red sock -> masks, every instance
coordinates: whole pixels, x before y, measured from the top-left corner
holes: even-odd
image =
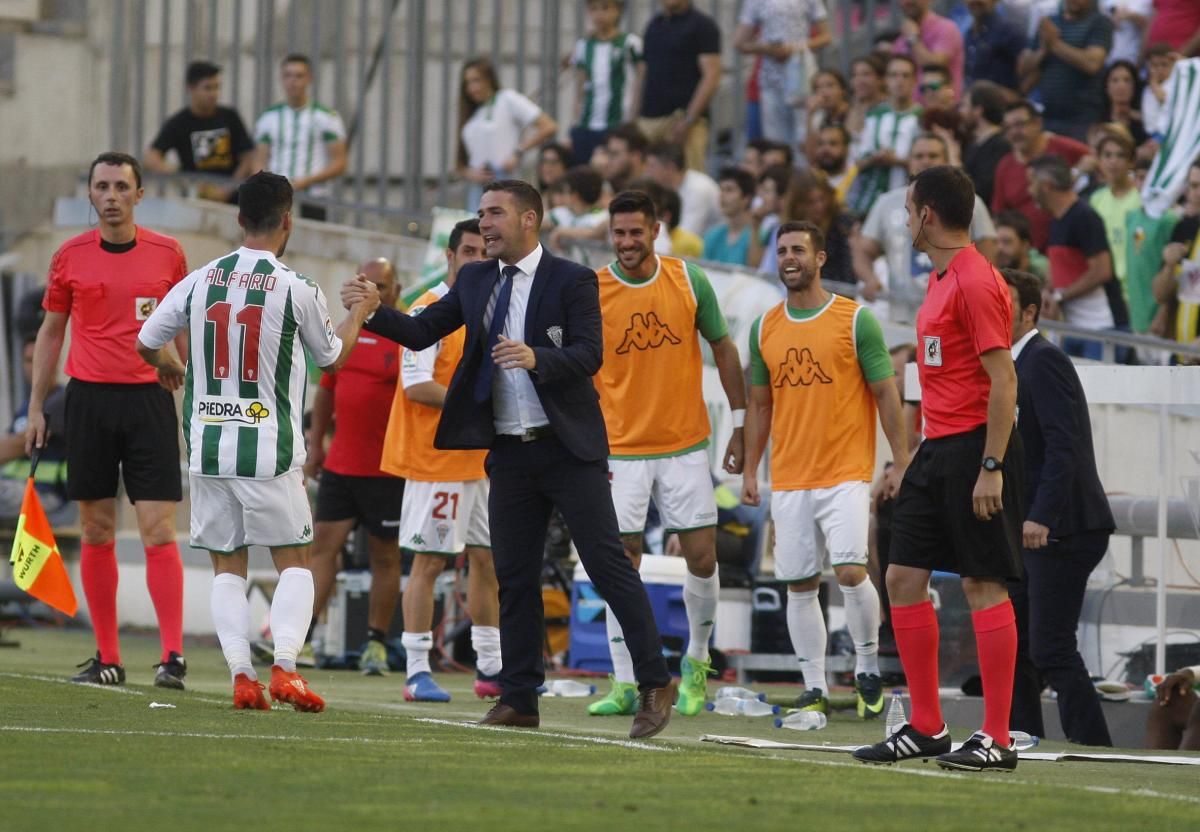
[[[1013,688],[1017,647],[1017,634],[1014,612],[1011,601],[1007,599],[1002,603],[972,613],[972,621],[975,633],[982,681],[984,704],[984,718],[983,731],[1005,747],[1010,745],[1008,729]]]
[[[116,600],[118,581],[118,569],[115,554],[115,541],[104,544],[81,543],[81,577],[101,662],[108,664],[121,664],[120,658]]]
[[[170,651],[182,655],[183,581],[182,565],[178,546],[174,541],[166,544],[145,546],[147,586],[158,618],[163,663],[168,660]]]
[[[944,728],[944,722],[940,708],[938,659],[939,639],[939,628],[935,610],[930,600],[919,604],[891,607],[893,631],[909,688],[912,710],[909,721],[915,730],[928,736],[936,735]]]

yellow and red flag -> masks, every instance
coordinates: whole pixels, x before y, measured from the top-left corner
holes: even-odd
[[[31,476],[27,481],[10,559],[14,581],[19,588],[50,606],[70,616],[74,616],[77,610],[77,600],[56,543],[53,533]]]

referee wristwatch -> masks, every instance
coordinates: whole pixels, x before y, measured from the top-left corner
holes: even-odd
[[[992,456],[988,456],[983,459],[980,466],[985,470],[991,472],[1003,472],[1003,465],[1002,461]]]

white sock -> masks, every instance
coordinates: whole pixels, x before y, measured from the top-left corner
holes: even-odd
[[[617,682],[634,683],[635,679],[632,658],[626,645],[622,629],[610,607],[606,603],[606,629],[609,643],[609,647],[614,669],[614,677]]]
[[[433,644],[432,631],[420,632],[403,631],[401,641],[406,653],[406,677],[411,679],[415,675],[422,672],[431,672],[429,660],[429,653]]]
[[[819,603],[817,590],[794,592],[789,589],[786,614],[789,633],[800,664],[806,689],[811,690],[818,688],[827,694],[829,690],[825,677],[825,657],[827,646],[827,631]]]
[[[251,663],[251,656],[248,636],[250,628],[250,607],[247,596],[247,582],[245,578],[229,573],[222,573],[214,576],[211,594],[211,613],[222,650],[233,678],[242,672],[251,679],[257,678]]]
[[[502,666],[500,644],[500,635],[498,627],[471,626],[471,640],[472,646],[477,655],[476,668],[478,673],[485,676],[494,676],[499,673]]]
[[[270,609],[270,624],[274,642],[274,663],[287,672],[295,672],[297,655],[303,646],[308,628],[313,616],[315,591],[312,573],[308,568],[290,567],[281,571]]]
[[[714,625],[718,603],[719,587],[718,571],[714,571],[712,576],[703,578],[688,572],[685,577],[683,596],[689,627],[689,641],[687,649],[687,657],[706,662],[710,656],[708,644]]]
[[[880,601],[878,593],[869,577],[856,586],[840,586],[845,602],[845,614],[848,629],[853,639],[856,653],[856,673],[879,674],[878,657],[878,636],[880,624]]]

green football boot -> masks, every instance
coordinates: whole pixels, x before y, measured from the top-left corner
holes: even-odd
[[[707,678],[712,672],[711,660],[704,661],[684,656],[681,661],[681,679],[678,690],[678,698],[675,709],[682,715],[691,716],[698,714],[704,709],[707,697]]]
[[[611,688],[608,694],[601,699],[589,705],[587,710],[590,715],[601,716],[632,715],[636,713],[638,701],[638,692],[636,683],[626,683],[617,681],[614,676],[610,674]]]
[[[804,691],[795,701],[795,710],[800,711],[815,711],[828,715],[829,711],[829,705],[828,700],[823,690],[819,688],[813,688]]]
[[[859,718],[866,720],[878,718],[882,714],[884,707],[884,695],[882,681],[878,674],[859,673],[856,677],[855,686],[857,697],[856,708]]]

